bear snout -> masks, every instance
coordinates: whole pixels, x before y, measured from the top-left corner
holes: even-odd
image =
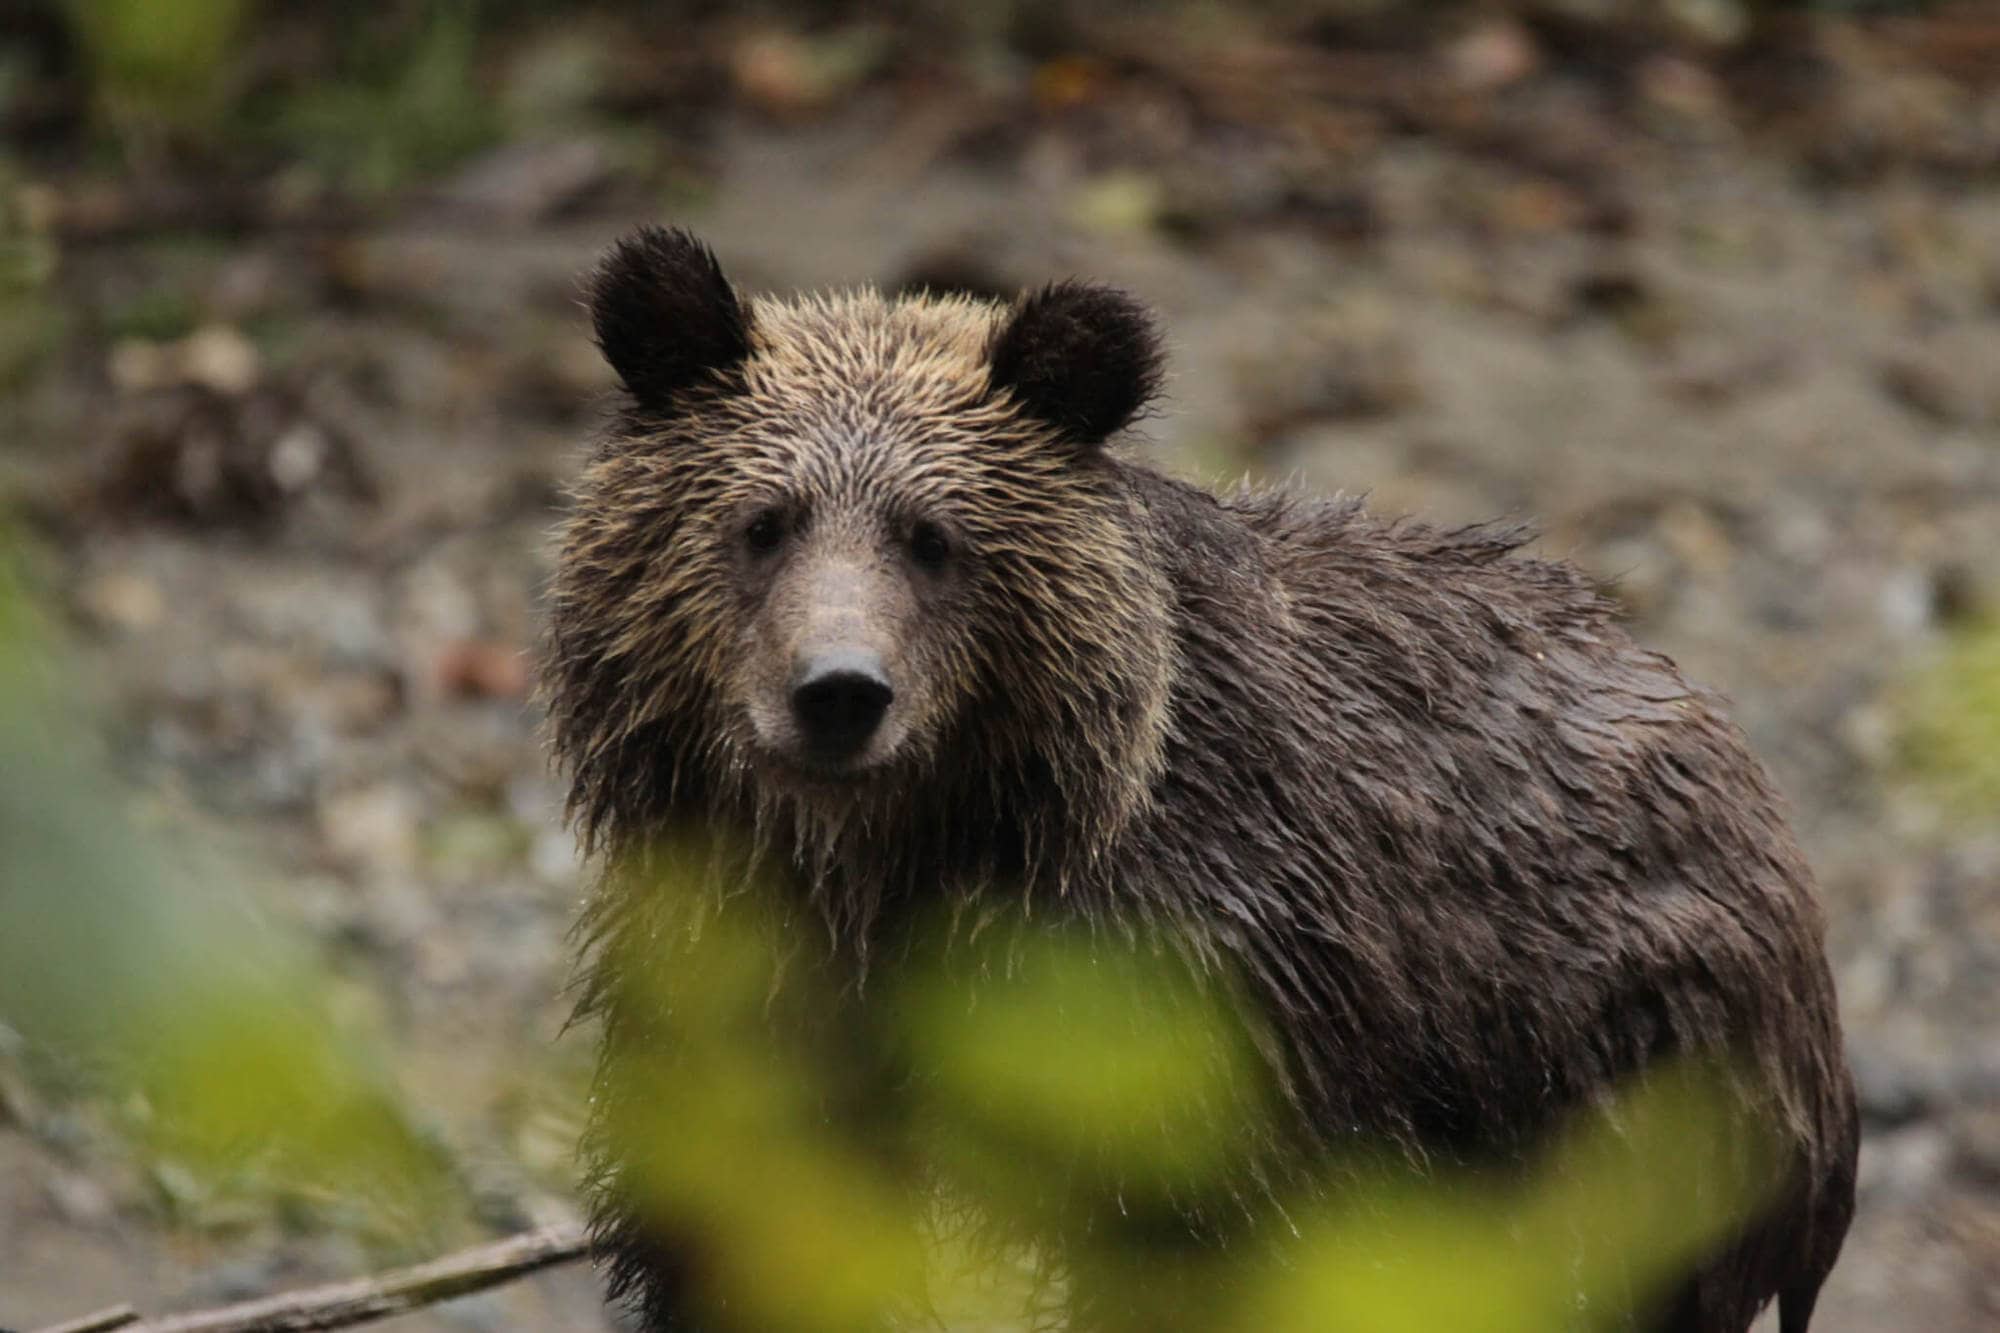
[[[793,678],[790,698],[792,710],[803,742],[814,758],[822,762],[845,762],[864,750],[879,728],[896,694],[881,663],[874,655],[857,649],[839,649],[815,655],[801,663]]]

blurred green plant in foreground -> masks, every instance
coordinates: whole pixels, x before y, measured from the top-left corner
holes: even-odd
[[[1664,1295],[1767,1199],[1777,1183],[1764,1139],[1732,1107],[1723,1071],[1696,1063],[1667,1064],[1634,1081],[1605,1111],[1579,1114],[1566,1137],[1524,1179],[1504,1185],[1474,1177],[1395,1183],[1357,1198],[1338,1198],[1305,1224],[1296,1266],[1253,1297],[1241,1332],[1304,1333],[1308,1330],[1403,1333],[1443,1329],[1522,1333],[1538,1330],[1614,1329]]]
[[[319,67],[271,81],[248,56],[255,36],[283,15],[247,0],[65,0],[64,9],[83,55],[92,101],[103,124],[130,154],[145,162],[176,146],[245,142],[267,146],[362,194],[383,193],[450,164],[495,140],[500,121],[491,97],[475,80],[483,6],[471,0],[432,0],[337,26]]]
[[[125,137],[152,141],[166,134],[207,128],[226,109],[231,88],[229,60],[251,6],[248,0],[67,0],[66,6],[89,63],[99,109]]]
[[[1904,757],[1914,776],[1959,813],[1988,821],[2000,807],[2000,616],[1978,618],[1952,631],[1937,662],[1902,691]]]
[[[365,194],[383,194],[439,170],[496,140],[501,120],[491,91],[481,87],[476,76],[479,38],[475,5],[439,2],[425,7],[426,18],[401,45],[369,51],[339,78],[297,88],[276,107],[270,128],[277,143],[347,186]]]
[[[424,1239],[453,1193],[441,1160],[396,1100],[376,1039],[338,1027],[330,1016],[326,979],[304,949],[257,919],[231,884],[197,879],[138,836],[104,777],[78,756],[91,750],[89,728],[57,687],[44,633],[5,569],[0,569],[0,1026],[14,1030],[31,1058],[117,1105],[159,1174],[199,1197],[248,1193],[334,1206],[388,1239]]]
[[[1779,1183],[1765,1128],[1747,1116],[1734,1070],[1719,1062],[1669,1063],[1583,1113],[1539,1160],[1507,1173],[1425,1167],[1366,1143],[1325,1182],[1261,1201],[1236,1191],[1278,1132],[1257,1036],[1219,983],[1172,950],[1011,921],[963,934],[918,931],[907,954],[869,964],[864,980],[827,954],[824,927],[749,889],[719,899],[669,870],[624,929],[609,931],[612,1052],[600,1081],[597,1156],[644,1227],[691,1247],[706,1299],[735,1325],[801,1332],[899,1326],[966,1328],[1061,1327],[1062,1290],[1084,1286],[1105,1327],[1382,1333],[1450,1328],[1505,1333],[1625,1329],[1763,1205]],[[1225,1253],[1161,1241],[1156,1222],[1205,1199],[1237,1234]],[[885,1129],[868,1082],[885,1074],[898,1089]],[[655,861],[694,874],[715,860],[676,852]],[[1258,1208],[1269,1215],[1253,1235],[1240,1226]]]
[[[600,1085],[600,1155],[616,1163],[644,1221],[699,1243],[705,1296],[750,1326],[803,1333],[895,1325],[1014,1328],[1060,1322],[1061,1292],[1082,1280],[1139,1326],[1381,1333],[1447,1328],[1507,1333],[1608,1329],[1665,1290],[1762,1202],[1772,1177],[1721,1068],[1668,1066],[1586,1115],[1539,1162],[1505,1176],[1372,1166],[1290,1199],[1275,1234],[1219,1255],[1131,1242],[1113,1224],[1077,1246],[1077,1198],[1155,1214],[1232,1178],[1273,1131],[1255,1033],[1221,984],[1166,949],[1007,923],[970,936],[944,932],[870,974],[868,999],[823,958],[827,937],[752,892],[721,901],[672,875],[650,885],[639,928],[615,936],[625,1038]],[[223,885],[191,882],[127,826],[105,780],[77,758],[82,725],[54,687],[48,651],[23,598],[0,583],[0,1023],[113,1102],[142,1108],[127,1117],[143,1148],[223,1189],[246,1186],[318,1203],[409,1242],[461,1201],[450,1171],[387,1080],[381,1040],[330,1019],[323,973],[305,949],[257,921]],[[863,1107],[892,1049],[914,1110],[886,1130]],[[860,1013],[886,1021],[879,1045],[853,1038]]]

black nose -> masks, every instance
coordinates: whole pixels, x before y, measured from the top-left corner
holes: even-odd
[[[860,751],[875,732],[895,695],[880,665],[871,657],[856,653],[835,653],[813,660],[799,674],[792,693],[792,707],[809,747],[822,758],[845,759]]]

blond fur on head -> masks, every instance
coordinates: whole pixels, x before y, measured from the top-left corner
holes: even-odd
[[[588,843],[616,855],[636,847],[677,818],[740,821],[751,839],[803,871],[843,930],[869,914],[879,893],[951,876],[957,860],[991,867],[994,837],[1009,839],[1020,889],[1063,889],[1062,876],[1095,861],[1146,801],[1164,756],[1173,655],[1167,591],[1100,456],[994,383],[993,353],[1018,311],[959,297],[887,298],[867,291],[743,303],[748,354],[675,390],[666,402],[638,400],[617,416],[579,482],[562,535],[545,688],[556,751],[574,776],[570,808]],[[739,567],[735,544],[744,515],[769,504],[792,507],[820,540],[883,544],[915,516],[950,527],[959,562],[955,581],[911,628],[923,682],[905,743],[886,765],[838,786],[788,780],[759,754],[746,687],[761,668],[745,624],[760,593]],[[944,832],[984,823],[985,833]]]

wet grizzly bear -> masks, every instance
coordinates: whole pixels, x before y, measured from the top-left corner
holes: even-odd
[[[1667,1053],[1730,1051],[1754,1074],[1737,1090],[1782,1140],[1788,1183],[1758,1218],[1638,1321],[1659,1330],[1739,1331],[1775,1296],[1785,1333],[1803,1333],[1851,1217],[1857,1128],[1812,880],[1767,779],[1715,702],[1630,639],[1579,572],[1519,554],[1520,530],[1377,520],[1351,500],[1246,490],[1219,496],[1160,474],[1109,444],[1157,391],[1161,351],[1147,313],[1116,290],[1063,282],[1006,306],[956,297],[848,294],[788,300],[739,296],[704,245],[681,231],[643,229],[614,248],[590,288],[596,336],[629,394],[580,482],[556,573],[545,690],[582,837],[616,863],[677,827],[739,835],[751,851],[708,870],[725,881],[753,864],[787,883],[837,949],[865,960],[921,905],[1000,894],[1093,929],[1172,931],[1188,955],[1231,970],[1263,1023],[1297,1161],[1368,1139],[1434,1162],[1519,1162],[1566,1113]],[[600,1162],[598,1225],[612,1254],[612,1282],[655,1329],[687,1328],[696,1260],[638,1220],[615,1156]],[[588,993],[613,1047],[659,1039],[654,1021],[622,1010],[615,975],[649,947],[643,885],[609,870],[593,917],[600,948]]]

